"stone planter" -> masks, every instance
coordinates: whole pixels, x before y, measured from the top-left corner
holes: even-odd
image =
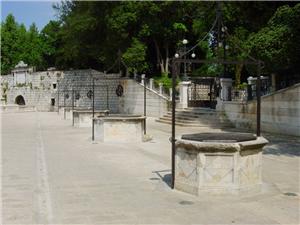
[[[111,115],[103,117],[94,118],[95,140],[103,142],[142,142],[144,133],[144,124],[146,117],[138,115],[130,115],[114,114],[116,115]]]
[[[91,110],[75,110],[72,112],[73,116],[73,126],[76,127],[92,127],[92,123],[93,113]],[[94,112],[94,116],[96,117],[101,116],[105,116],[109,114],[109,110],[95,110]]]
[[[256,138],[255,135],[253,139],[236,141],[231,139],[223,140],[204,140],[198,141],[194,140],[180,139],[176,140],[175,169],[175,189],[196,195],[210,193],[214,194],[231,193],[237,193],[253,191],[259,191],[262,183],[262,178],[261,174],[262,168],[262,154],[263,148],[268,142],[265,138],[261,137]]]

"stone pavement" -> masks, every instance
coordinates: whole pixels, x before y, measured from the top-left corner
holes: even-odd
[[[159,224],[299,224],[300,197],[299,184],[300,140],[292,137],[264,134],[270,141],[263,156],[263,169],[264,187],[262,192],[254,195],[236,196],[204,196],[196,197],[170,189],[168,184],[170,180],[170,144],[168,140],[170,133],[170,125],[155,123],[153,118],[149,118],[147,127],[149,132],[153,137],[152,141],[140,144],[92,143],[90,139],[90,128],[73,128],[70,121],[65,121],[56,113],[28,112],[26,113],[1,113],[2,121],[1,133],[2,143],[2,178],[1,183],[2,215],[0,224]],[[208,128],[178,128],[178,135],[184,133],[212,131]]]

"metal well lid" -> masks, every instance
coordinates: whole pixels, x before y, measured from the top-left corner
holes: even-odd
[[[201,142],[221,142],[225,143],[240,142],[256,140],[257,138],[255,134],[249,133],[229,132],[231,133],[202,133],[186,134],[182,135],[182,139],[187,140],[189,140]]]

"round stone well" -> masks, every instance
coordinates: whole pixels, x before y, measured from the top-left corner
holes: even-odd
[[[268,142],[264,137],[256,137],[256,135],[248,133],[235,133],[201,133],[182,135],[182,137],[176,141],[175,158],[175,189],[192,194],[197,195],[210,193],[214,194],[237,193],[252,191],[259,191],[262,183],[262,154],[263,148]]]

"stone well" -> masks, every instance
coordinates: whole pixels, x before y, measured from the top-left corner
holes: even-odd
[[[196,195],[211,193],[214,194],[237,193],[259,191],[262,183],[262,154],[263,148],[268,142],[265,138],[246,133],[205,133],[201,134],[196,134],[184,135],[176,141],[175,166],[175,189]]]
[[[102,117],[98,117],[93,119],[95,132],[95,140],[103,142],[142,142],[144,133],[144,124],[146,117],[139,115],[115,114],[110,115]]]
[[[76,127],[92,127],[92,123],[93,113],[91,110],[75,110],[71,113],[73,113],[73,126]],[[94,117],[103,116],[105,116],[109,114],[109,110],[95,110],[94,113]]]
[[[59,115],[62,115],[62,119],[63,118],[67,120],[72,120],[72,107],[59,107],[58,111]]]
[[[72,120],[73,118],[73,111],[77,110],[78,111],[82,110],[85,111],[90,111],[93,109],[89,108],[80,107],[64,106],[66,107],[60,106],[58,110],[58,114],[62,116],[62,118],[66,119],[67,120]]]

